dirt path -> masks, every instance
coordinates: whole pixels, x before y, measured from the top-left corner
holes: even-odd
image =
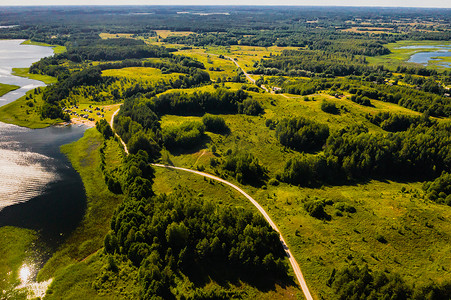
[[[206,150],[202,150],[201,154],[200,155],[197,159],[195,163],[194,162],[193,166],[196,166],[199,160],[206,152]]]
[[[241,69],[244,74],[249,81],[253,84],[255,84],[256,80],[251,77],[238,63],[234,58],[227,56],[224,57],[230,60],[235,63],[236,66]]]
[[[119,107],[113,114],[109,123],[116,137],[118,137],[118,138],[122,144],[124,148],[124,150],[127,155],[129,154],[128,149],[126,144],[122,139],[116,132],[113,128],[113,122],[116,115],[119,111],[120,109],[120,105]]]
[[[278,228],[264,209],[258,202],[237,186],[223,179],[213,175],[206,173],[194,170],[178,167],[171,166],[160,164],[152,164],[152,166],[184,171],[192,173],[212,179],[218,181],[227,185],[233,188],[246,197],[259,211],[274,230],[279,233],[280,241],[286,254],[288,257],[297,279],[300,284],[305,297],[308,300],[313,300],[305,280],[299,266],[297,262],[291,253],[285,241]]]

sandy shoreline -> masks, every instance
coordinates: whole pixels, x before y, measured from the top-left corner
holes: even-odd
[[[80,125],[84,125],[90,127],[95,127],[95,123],[94,121],[90,121],[79,117],[74,117],[76,118],[71,118],[70,122],[67,124]]]

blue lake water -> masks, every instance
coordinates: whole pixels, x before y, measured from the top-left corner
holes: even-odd
[[[80,139],[87,127],[81,126],[55,126],[42,129],[30,129],[0,122],[0,226],[13,226],[35,230],[39,233],[40,241],[39,249],[55,249],[76,227],[82,219],[86,206],[86,197],[81,179],[68,160],[60,151],[60,146]],[[53,55],[52,49],[48,47],[21,45],[21,40],[0,40],[0,83],[19,85],[21,88],[0,97],[0,106],[15,100],[33,88],[45,85],[41,82],[11,75],[12,68],[18,68],[28,67],[34,62],[43,57]],[[36,257],[32,259],[37,267],[41,265],[49,253],[34,253]],[[40,268],[36,267],[32,275]]]
[[[399,49],[424,49],[429,51],[422,52],[418,52],[414,54],[409,58],[408,62],[418,63],[426,66],[432,61],[436,60],[440,60],[440,57],[451,57],[451,45],[438,45],[434,46],[430,45],[413,45],[409,46],[399,47]],[[446,68],[451,68],[451,63],[445,62],[441,62],[437,64]],[[430,51],[431,48],[437,51]]]

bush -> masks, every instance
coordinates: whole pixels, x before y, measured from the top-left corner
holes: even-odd
[[[205,126],[199,122],[185,122],[178,126],[174,126],[163,129],[163,137],[164,145],[169,149],[189,149],[200,145],[204,137]]]
[[[386,244],[387,242],[387,240],[382,235],[378,234],[379,235],[376,235],[375,239],[381,243]]]
[[[369,98],[365,96],[356,95],[352,95],[350,100],[358,104],[365,106],[373,106]]]
[[[210,114],[206,114],[202,119],[202,121],[205,126],[206,130],[211,132],[218,133],[224,133],[229,131],[229,129],[225,122],[225,121],[222,117],[216,116]]]
[[[311,200],[306,202],[305,201],[304,206],[305,210],[309,213],[309,215],[315,218],[322,220],[331,220],[331,216],[329,214],[328,215],[324,209],[327,203],[323,200]]]
[[[235,152],[227,156],[224,163],[224,168],[232,173],[236,178],[238,182],[243,183],[247,183],[255,185],[261,185],[267,177],[267,171],[252,154],[248,153],[239,153]]]
[[[321,104],[321,110],[327,113],[334,114],[339,114],[339,110],[334,103],[326,101],[323,101]]]
[[[335,203],[334,206],[336,209],[342,212],[355,213],[356,211],[355,207],[352,206],[346,203],[340,202],[339,203]]]
[[[443,172],[440,177],[436,178],[434,181],[425,183],[423,187],[427,194],[429,199],[436,202],[440,203],[444,203],[451,206],[451,174]]]
[[[284,119],[280,121],[276,128],[276,136],[281,144],[283,145],[299,151],[315,151],[320,149],[325,143],[329,135],[329,130],[328,126],[324,124],[320,124],[302,117],[295,117],[290,119]]]
[[[271,178],[268,182],[268,184],[273,186],[277,186],[279,185],[279,181],[275,178]]]
[[[238,107],[238,112],[242,114],[251,115],[258,115],[263,113],[264,111],[263,107],[262,107],[258,101],[251,99],[246,99],[248,100],[244,100],[242,104],[241,102]]]

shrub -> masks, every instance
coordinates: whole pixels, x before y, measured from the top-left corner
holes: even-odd
[[[312,151],[319,150],[325,143],[329,135],[329,129],[327,125],[315,122],[302,117],[296,117],[289,119],[284,119],[280,121],[276,128],[276,136],[281,144],[283,145],[299,151]]]
[[[336,209],[342,212],[355,213],[356,211],[355,207],[352,206],[346,203],[340,202],[336,203],[335,202],[334,206]]]
[[[251,115],[258,115],[263,113],[264,112],[263,108],[258,101],[251,99],[246,99],[248,100],[244,100],[242,104],[241,102],[238,107],[238,112],[242,114]]]
[[[327,203],[323,200],[311,200],[306,202],[305,201],[304,206],[305,210],[309,213],[309,215],[315,218],[323,220],[331,220],[331,216],[329,214],[328,215],[324,209]]]
[[[229,131],[229,129],[226,124],[224,119],[222,117],[216,116],[209,114],[205,114],[203,118],[202,119],[203,124],[205,125],[205,129],[208,131],[216,133],[224,133],[228,131]]]
[[[174,126],[167,128],[163,129],[163,139],[165,146],[169,149],[187,149],[195,147],[200,145],[204,136],[205,127],[202,123],[198,122],[185,122],[178,126]]]
[[[321,110],[327,113],[334,114],[339,114],[339,110],[334,103],[326,101],[323,101],[321,104]]]
[[[267,171],[252,154],[248,153],[236,153],[232,153],[226,157],[223,167],[232,173],[240,183],[247,183],[257,185],[261,185],[263,181],[267,178]]]

